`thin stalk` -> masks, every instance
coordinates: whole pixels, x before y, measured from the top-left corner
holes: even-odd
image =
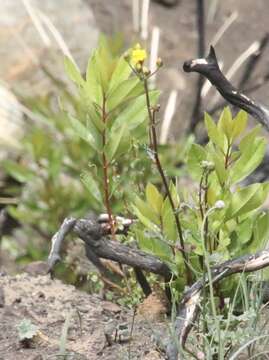
[[[210,214],[211,213],[216,210],[214,207],[210,209],[209,209],[205,215],[204,218],[202,225],[201,231],[202,243],[204,255],[204,264],[205,264],[208,276],[209,287],[210,299],[211,307],[216,329],[218,329],[219,331],[218,330],[219,342],[220,340],[220,326],[219,321],[217,318],[217,313],[216,306],[214,298],[214,289],[212,276],[209,259],[208,254],[208,252],[206,248],[206,243],[205,232],[206,222]]]
[[[108,216],[110,228],[111,230],[112,238],[115,239],[115,230],[114,221],[112,216],[112,212],[110,204],[109,180],[108,170],[108,166],[109,164],[106,157],[105,151],[103,150],[102,155],[103,174],[104,186],[104,201],[106,209]],[[107,119],[106,108],[106,100],[105,95],[103,95],[102,114],[102,120],[105,125]],[[106,144],[106,129],[104,126],[104,129],[102,133],[102,137],[103,149],[104,149]]]
[[[192,280],[192,276],[191,271],[188,264],[188,258],[186,254],[182,229],[177,211],[170,192],[168,183],[166,178],[159,158],[158,149],[158,143],[156,130],[155,115],[155,111],[152,111],[150,103],[149,92],[147,78],[144,78],[143,83],[146,97],[146,101],[148,112],[149,119],[150,123],[150,132],[151,136],[150,139],[150,143],[154,155],[154,159],[159,173],[161,177],[170,204],[173,211],[180,243],[181,248],[180,250],[184,259],[186,275],[187,283],[191,284]]]

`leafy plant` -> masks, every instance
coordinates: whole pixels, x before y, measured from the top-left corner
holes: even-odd
[[[261,162],[265,152],[265,140],[257,135],[258,127],[244,134],[246,123],[246,114],[241,110],[233,120],[230,110],[226,108],[223,112],[217,125],[209,115],[205,114],[205,124],[208,131],[209,141],[207,145],[203,147],[197,144],[192,145],[188,154],[187,163],[187,170],[193,180],[198,182],[196,193],[178,192],[174,184],[170,183],[170,188],[177,211],[180,215],[190,261],[195,271],[202,272],[199,258],[204,256],[204,247],[210,254],[212,262],[218,262],[263,248],[269,232],[268,213],[259,211],[268,194],[268,183],[244,186],[239,182],[246,178]],[[156,255],[169,262],[178,277],[182,264],[182,260],[178,255],[178,248],[176,226],[171,208],[167,197],[163,197],[152,184],[148,184],[146,191],[146,201],[137,197],[134,203],[134,210],[144,227],[139,226],[136,232],[141,248],[149,250]]]
[[[32,340],[37,335],[38,331],[38,327],[33,324],[32,323],[29,319],[23,319],[17,326],[19,338],[20,341],[23,342],[27,343]]]
[[[42,98],[23,99],[38,120],[33,126],[27,126],[26,134],[23,140],[23,156],[16,160],[5,160],[0,163],[10,180],[1,190],[2,195],[14,196],[17,204],[7,206],[8,214],[18,221],[21,227],[15,236],[5,236],[2,246],[12,251],[17,260],[21,263],[47,258],[50,239],[57,229],[60,222],[67,216],[82,217],[89,211],[100,213],[109,209],[111,213],[128,213],[130,209],[128,205],[133,197],[133,191],[142,192],[148,180],[156,184],[160,182],[156,172],[148,159],[152,155],[147,145],[147,110],[143,87],[125,60],[106,39],[102,38],[100,46],[91,56],[85,79],[76,67],[69,59],[65,59],[65,67],[70,77],[75,83],[77,94],[48,74],[59,88],[60,96],[60,106],[55,106],[55,94],[51,93]],[[167,172],[172,176],[177,176],[183,171],[175,165],[184,157],[187,146],[184,141],[174,146],[168,145],[162,146],[160,155],[167,165]],[[75,282],[73,272],[66,268],[60,270],[67,281]],[[149,97],[155,103],[159,95],[158,91],[152,90]],[[15,240],[17,236],[27,240],[25,249]],[[104,92],[105,100],[104,105],[100,99]],[[102,105],[106,115],[102,113]]]

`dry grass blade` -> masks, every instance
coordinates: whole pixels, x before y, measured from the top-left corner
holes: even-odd
[[[149,15],[149,10],[150,0],[143,0],[142,5],[141,23],[141,37],[143,40],[147,40],[148,36]]]
[[[177,97],[178,94],[176,90],[172,90],[168,99],[164,114],[164,118],[162,124],[160,134],[160,144],[165,144],[167,141],[172,120],[176,109]]]
[[[51,46],[51,42],[45,30],[41,21],[34,8],[31,4],[29,0],[21,0],[31,19],[35,27],[46,47],[50,47]]]

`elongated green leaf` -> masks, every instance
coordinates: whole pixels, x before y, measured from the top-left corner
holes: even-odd
[[[23,183],[30,181],[35,175],[35,173],[24,166],[12,161],[6,160],[2,162],[2,164],[6,172],[12,177],[18,181],[18,182]]]
[[[248,243],[251,238],[253,230],[253,220],[252,218],[248,218],[239,224],[236,224],[236,228],[237,240],[239,244],[244,244]]]
[[[118,60],[118,61],[114,71],[112,75],[111,80],[109,86],[109,91],[110,91],[116,88],[119,84],[128,79],[130,74],[131,74],[132,70],[131,68],[123,56]]]
[[[233,125],[232,138],[234,139],[241,135],[244,131],[247,125],[247,121],[248,119],[246,111],[240,110],[237,114],[233,121]]]
[[[205,149],[201,146],[197,144],[192,144],[189,151],[188,155],[187,160],[188,169],[191,175],[195,180],[199,180],[201,176],[202,173],[201,164],[202,161],[207,159],[207,154]]]
[[[233,183],[239,182],[245,178],[255,170],[259,165],[263,159],[266,149],[266,143],[265,139],[259,137],[253,139],[252,142],[248,141],[248,147],[244,147],[242,155],[240,157],[231,168],[231,179]]]
[[[230,110],[229,107],[225,107],[220,117],[220,119],[218,123],[218,129],[224,133],[228,139],[231,139],[233,131],[233,124],[232,115]]]
[[[222,150],[224,149],[225,137],[224,135],[219,129],[209,114],[205,113],[205,124],[207,129],[208,135],[211,141]]]
[[[103,202],[102,196],[98,186],[92,175],[88,171],[84,171],[81,175],[81,179],[82,183],[83,183],[93,199],[94,199],[98,202],[96,203],[102,204]]]
[[[115,158],[115,156],[119,148],[121,142],[125,135],[127,130],[127,126],[125,124],[117,131],[110,131],[109,138],[109,139],[105,147],[105,152],[109,161],[110,161]]]
[[[98,152],[102,151],[98,142],[97,138],[95,138],[87,128],[87,127],[83,125],[80,121],[70,114],[68,114],[72,128],[73,128],[77,135],[87,142],[92,148],[94,150]]]
[[[269,212],[265,211],[258,215],[258,216],[255,222],[254,229],[254,233],[255,243],[260,247],[258,248],[262,249],[269,244]]]
[[[142,95],[138,97],[121,112],[115,121],[114,125],[116,128],[118,127],[122,124],[126,122],[128,125],[129,130],[133,130],[134,129],[142,123],[143,123],[148,116],[148,112],[146,104],[146,100],[145,95]],[[151,105],[152,105],[156,104],[159,97],[160,92],[156,90],[150,92],[150,99]]]
[[[86,82],[84,88],[86,93],[89,97],[92,102],[97,104],[100,106],[102,106],[103,97],[102,86],[100,82],[100,77],[99,68],[97,60],[98,53],[95,50],[89,59],[86,74]]]
[[[162,240],[160,239],[145,235],[140,232],[141,233],[137,233],[137,237],[139,242],[139,247],[143,250],[150,253],[155,256],[165,261],[171,261],[173,258],[173,254],[171,249],[169,245]]]
[[[155,232],[159,232],[159,229],[157,225],[155,224],[145,216],[141,213],[137,207],[133,205],[132,207],[134,211],[135,214],[144,226],[151,230]]]
[[[222,154],[216,151],[215,152],[211,154],[215,169],[219,182],[221,185],[224,184],[228,176],[228,170],[226,169],[225,168],[224,158]]]
[[[121,103],[127,99],[129,95],[140,83],[139,79],[135,77],[132,77],[132,78],[125,80],[118,85],[108,96],[107,103],[108,110],[111,111],[115,108]]]
[[[161,194],[160,194],[158,190],[153,184],[149,183],[148,183],[146,187],[146,195],[147,203],[153,208],[156,213],[160,215],[161,213],[162,206],[163,202],[163,198]]]
[[[151,208],[149,204],[138,197],[136,195],[135,200],[135,205],[141,213],[143,215],[147,218],[153,223],[157,225],[160,225],[160,219],[153,208]]]
[[[65,56],[64,61],[65,70],[71,80],[78,85],[83,86],[84,86],[85,82],[85,81],[82,77],[78,68],[72,61],[70,58],[66,57]]]
[[[231,202],[227,210],[226,215],[226,220],[243,215],[260,207],[263,203],[268,195],[267,191],[268,185],[266,184],[253,184],[240,190],[233,194]]]
[[[171,181],[169,185],[169,188],[173,202],[174,206],[176,207],[174,208],[178,208],[180,204],[180,198],[176,187],[174,183]]]
[[[243,137],[239,144],[239,149],[241,152],[242,153],[248,148],[249,148],[255,139],[257,137],[261,127],[259,125],[255,127]]]
[[[166,237],[169,241],[176,241],[178,237],[177,232],[174,215],[168,198],[166,198],[163,203],[162,206],[161,212],[162,222],[163,231]]]

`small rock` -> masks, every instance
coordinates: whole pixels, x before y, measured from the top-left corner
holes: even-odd
[[[45,275],[48,273],[49,269],[49,267],[47,263],[42,261],[36,261],[29,264],[24,267],[24,271],[33,276],[41,275]]]
[[[118,305],[114,303],[108,301],[104,301],[102,304],[103,311],[108,311],[106,312],[114,313],[116,314],[121,312],[121,307]]]
[[[161,360],[161,357],[159,353],[155,350],[151,350],[150,352],[143,357],[143,360]]]

